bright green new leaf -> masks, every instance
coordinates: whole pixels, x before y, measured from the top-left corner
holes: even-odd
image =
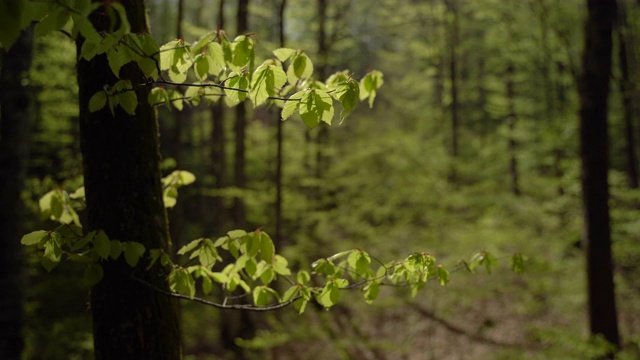
[[[306,94],[309,90],[304,90],[296,93],[289,97],[289,99],[285,103],[281,114],[282,120],[285,120],[295,113],[299,109],[300,101]]]
[[[332,307],[335,303],[332,298],[331,294],[333,290],[337,288],[333,283],[332,281],[329,281],[317,295],[316,293],[316,299],[319,304],[326,308],[328,308]]]
[[[93,239],[93,252],[101,258],[104,259],[108,258],[110,253],[110,248],[111,244],[109,239],[105,232],[99,229]]]
[[[449,273],[442,265],[438,265],[437,268],[437,274],[440,284],[440,285],[444,286],[445,285],[449,282]]]
[[[255,259],[253,258],[249,258],[246,262],[244,267],[247,274],[248,275],[254,279],[256,278],[257,268],[257,264]]]
[[[215,39],[217,35],[217,31],[211,31],[201,36],[199,40],[195,43],[193,45],[191,48],[191,52],[193,56],[200,54],[207,49],[208,45]]]
[[[274,255],[275,251],[275,247],[270,237],[265,233],[259,231],[260,245],[260,254],[262,259],[269,264],[273,262]]]
[[[59,241],[60,239],[54,234],[56,233],[51,233],[47,240],[43,243],[44,251],[42,259],[42,264],[48,272],[57,266],[61,259],[62,252]]]
[[[227,235],[230,237],[228,238],[234,239],[241,238],[247,235],[247,232],[244,230],[238,229],[240,230],[232,230],[227,232]]]
[[[298,293],[300,290],[300,286],[298,285],[294,285],[287,289],[283,295],[282,300],[283,302],[289,301],[295,297]]]
[[[101,281],[104,275],[103,267],[97,263],[91,263],[86,267],[84,272],[82,281],[84,285],[90,287],[95,285]]]
[[[74,23],[74,33],[79,32],[85,38],[85,42],[99,43],[103,39],[95,29],[92,24],[87,17],[74,13],[71,15]]]
[[[40,243],[40,241],[44,239],[49,233],[48,231],[40,230],[38,230],[25,235],[21,238],[21,244],[29,246],[32,245],[36,245]]]
[[[265,269],[260,276],[260,279],[263,284],[266,285],[272,282],[275,277],[276,273],[274,270],[274,268],[270,266],[266,266]]]
[[[207,295],[212,291],[213,286],[211,278],[205,276],[203,277],[202,278],[202,286],[203,292],[206,296]]]
[[[369,106],[372,107],[374,101],[377,94],[377,90],[381,87],[384,82],[383,79],[383,74],[379,71],[375,70],[370,72],[363,77],[360,82],[360,100],[368,99]]]
[[[224,56],[224,52],[221,43],[214,42],[209,44],[208,49],[208,57],[211,61],[209,67],[209,74],[215,76],[219,76],[221,71],[226,67],[226,65]]]
[[[205,239],[201,238],[192,241],[180,248],[178,252],[176,253],[179,255],[184,255],[192,251],[201,244],[201,242]]]
[[[119,104],[129,115],[134,115],[138,102],[136,93],[133,91],[126,91],[117,95]]]
[[[287,60],[296,53],[296,50],[288,48],[279,48],[275,50],[274,49],[273,53],[277,58],[279,61],[283,62]]]
[[[221,272],[215,272],[209,275],[215,281],[218,283],[223,284],[227,283],[229,280],[228,276],[225,274]]]
[[[312,128],[318,125],[320,121],[323,121],[330,125],[333,117],[334,110],[331,97],[326,91],[315,89],[313,89],[306,92],[305,96],[300,100],[299,110],[300,116],[308,127]]]
[[[265,288],[265,286],[258,286],[253,289],[253,300],[255,305],[258,306],[264,306],[268,304],[269,298],[269,293]]]
[[[296,300],[294,303],[294,305],[299,314],[301,314],[305,311],[308,300],[302,299],[303,298]]]
[[[194,71],[197,78],[201,81],[205,81],[209,74],[210,66],[210,62],[208,58],[203,54],[199,54],[195,56],[194,63]]]
[[[307,271],[303,270],[302,270],[297,273],[296,280],[298,284],[302,284],[303,285],[309,282],[311,278],[309,273]]]
[[[377,297],[379,293],[379,283],[377,282],[370,282],[364,289],[364,294],[365,302],[368,304],[372,304],[375,300]]]
[[[150,92],[148,97],[148,101],[151,106],[156,106],[162,104],[168,104],[169,97],[168,96],[167,92],[164,88],[160,87],[154,87]]]
[[[233,106],[245,100],[248,94],[249,84],[249,77],[247,73],[232,73],[226,82],[226,86],[230,88],[224,90],[226,96],[225,100],[229,106]]]
[[[212,241],[208,239],[204,239],[202,243],[202,247],[200,249],[198,256],[199,261],[202,266],[209,268],[213,267],[218,259],[219,256],[214,246]]]
[[[180,294],[189,296],[192,300],[195,295],[196,288],[195,287],[195,279],[191,275],[186,269],[178,268],[180,269],[174,269],[169,275],[169,284],[171,290]]]
[[[291,63],[287,71],[287,78],[290,84],[296,84],[299,80],[304,79],[309,79],[313,74],[313,65],[310,59],[305,53],[299,53],[292,58]]]
[[[358,83],[354,80],[350,80],[350,81],[340,84],[337,86],[335,91],[332,95],[341,102],[342,106],[342,110],[340,116],[340,123],[342,123],[351,112],[356,108],[360,94],[360,87]]]
[[[175,89],[171,89],[168,93],[169,103],[173,105],[177,110],[181,111],[183,108],[183,98],[184,96],[179,91]]]
[[[286,276],[291,274],[291,272],[289,268],[288,267],[288,261],[283,256],[279,255],[275,255],[273,258],[273,267],[276,273],[280,275]]]
[[[249,96],[255,107],[262,104],[271,96],[276,96],[279,90],[283,87],[286,82],[286,75],[280,66],[273,65],[273,61],[268,60],[258,67],[253,74]]]
[[[173,40],[166,44],[162,45],[159,49],[160,53],[159,52],[160,58],[160,70],[169,70],[173,66],[175,57],[176,49],[182,46],[180,40]]]
[[[242,35],[235,38],[233,43],[231,45],[233,56],[232,65],[234,66],[234,70],[238,71],[247,66],[251,68],[254,58],[254,51],[253,38],[246,36]]]
[[[135,267],[145,251],[144,245],[138,242],[126,242],[122,246],[126,261],[131,267]]]

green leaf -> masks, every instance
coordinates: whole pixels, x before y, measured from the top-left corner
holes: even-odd
[[[120,257],[123,251],[123,244],[118,240],[112,240],[110,246],[110,250],[109,257],[114,260],[115,260]]]
[[[72,14],[72,18],[74,22],[74,28],[85,38],[85,42],[89,42],[97,44],[102,40],[102,38],[92,25],[88,18],[82,15]]]
[[[377,282],[370,282],[364,289],[364,294],[365,302],[368,304],[372,304],[375,300],[377,297],[379,293],[379,283]]]
[[[381,87],[384,82],[383,79],[383,74],[379,71],[375,70],[370,72],[363,77],[360,82],[360,100],[368,99],[369,106],[372,107],[374,101],[377,94],[377,90]]]
[[[265,270],[264,270],[260,276],[260,279],[263,284],[266,285],[272,282],[275,277],[276,272],[275,274],[274,268],[270,266],[266,266]]]
[[[178,252],[176,253],[179,255],[184,255],[190,252],[200,245],[202,243],[201,242],[205,239],[201,238],[192,241],[180,248]]]
[[[268,304],[269,300],[269,293],[265,288],[265,286],[259,286],[253,289],[253,300],[255,305],[258,306],[264,306]]]
[[[180,294],[189,296],[192,300],[195,295],[195,280],[189,272],[185,269],[180,268],[178,269],[174,269],[169,275],[169,284],[171,290]]]
[[[256,262],[254,258],[250,258],[246,260],[245,267],[244,267],[247,274],[248,275],[253,278],[255,279],[255,277],[257,270],[257,266]]]
[[[145,251],[144,245],[138,242],[124,242],[123,245],[123,250],[125,257],[126,262],[132,267],[135,267]]]
[[[298,285],[294,285],[287,289],[283,295],[282,300],[284,302],[289,301],[295,297],[298,293],[300,290],[300,286]]]
[[[148,97],[148,101],[150,105],[154,106],[166,103],[168,104],[169,99],[167,91],[164,88],[160,87],[156,87],[151,90]]]
[[[437,270],[437,274],[440,284],[440,285],[444,286],[445,285],[449,282],[449,273],[442,265],[438,265]]]
[[[307,94],[308,90],[304,90],[296,93],[291,96],[285,103],[281,114],[282,120],[285,120],[295,113],[295,112],[299,110],[300,100]]]
[[[135,92],[131,90],[132,91],[126,91],[117,95],[119,103],[126,113],[130,115],[134,115],[138,103],[137,96]]]
[[[212,31],[207,33],[206,33],[200,37],[200,38],[196,43],[195,42],[191,48],[191,52],[193,56],[200,54],[207,49],[208,45],[215,39],[217,35],[217,31]]]
[[[208,51],[208,56],[211,60],[209,70],[209,74],[217,77],[226,66],[225,61],[223,49],[221,44],[215,42],[209,44]]]
[[[248,95],[248,91],[249,87],[249,77],[247,73],[236,74],[232,73],[230,78],[228,79],[226,83],[228,87],[224,89],[225,94],[228,105],[232,106],[237,104],[245,100]]]
[[[29,246],[32,245],[36,245],[40,243],[49,233],[48,231],[40,230],[25,234],[21,239],[21,244]]]
[[[286,75],[280,66],[276,66],[272,64],[273,62],[268,60],[257,68],[253,74],[249,96],[255,107],[261,105],[267,100],[269,96],[276,96],[278,91],[283,87],[286,82]]]
[[[226,233],[232,239],[242,238],[243,237],[247,235],[247,232],[243,230],[232,230]]]
[[[91,263],[86,267],[84,272],[82,281],[84,285],[90,287],[95,285],[101,281],[104,275],[103,269],[101,265],[97,263]]]
[[[212,291],[213,286],[211,278],[204,276],[202,279],[202,286],[203,292],[206,296],[207,295]]]
[[[277,58],[279,61],[283,62],[287,60],[296,53],[296,50],[288,48],[279,48],[275,50],[274,49],[273,53]]]
[[[275,251],[275,247],[272,240],[266,233],[260,232],[260,254],[262,259],[269,264],[273,262],[274,255]]]
[[[110,248],[111,244],[109,239],[103,230],[98,230],[93,240],[93,252],[101,258],[104,259],[108,258],[110,253]]]
[[[35,35],[39,37],[44,35],[49,32],[58,30],[65,26],[65,24],[69,21],[70,15],[68,11],[63,6],[53,7],[52,9],[45,18],[40,21],[35,27]],[[19,17],[16,19],[19,21]]]
[[[302,284],[303,285],[309,282],[311,278],[309,273],[306,271],[302,270],[297,273],[297,275],[296,280],[298,284]]]
[[[287,70],[287,78],[290,84],[295,84],[301,79],[307,79],[312,77],[313,71],[313,65],[310,59],[305,53],[299,53],[293,57],[291,64]]]
[[[275,255],[273,258],[273,267],[276,273],[285,276],[287,276],[291,274],[290,268],[289,270],[288,266],[288,261],[283,256],[279,255]]]
[[[61,259],[62,251],[60,246],[59,239],[55,236],[55,233],[51,233],[48,239],[43,243],[44,251],[42,259],[42,264],[48,272],[57,266]]]
[[[237,37],[234,41],[231,46],[233,54],[232,66],[234,66],[234,70],[238,71],[246,66],[250,67],[253,62],[254,54],[254,49],[253,42],[252,38],[242,35]]]
[[[201,81],[205,81],[209,73],[210,62],[206,56],[202,54],[195,55],[194,66],[194,71],[197,78]]]
[[[308,127],[312,128],[318,125],[320,121],[323,121],[330,125],[333,117],[334,110],[331,98],[327,92],[322,90],[313,89],[308,91],[305,97],[300,101],[299,110],[300,116]]]
[[[302,299],[303,298],[296,300],[294,303],[295,308],[297,309],[299,314],[301,314],[305,311],[308,300]]]
[[[524,264],[525,260],[524,256],[520,253],[516,253],[512,256],[511,261],[511,270],[516,273],[521,275],[524,271]]]
[[[350,80],[337,86],[333,96],[341,102],[342,106],[342,110],[340,116],[340,123],[342,123],[346,118],[356,107],[358,102],[360,91],[360,87],[358,83],[354,80]]]
[[[73,251],[77,251],[83,248],[90,243],[92,243],[95,236],[96,232],[95,230],[88,233],[77,241],[72,247],[71,250]]]
[[[20,1],[0,1],[0,23],[2,27],[0,33],[0,45],[6,50],[10,49],[19,36],[23,27],[20,21],[23,15],[25,2]]]

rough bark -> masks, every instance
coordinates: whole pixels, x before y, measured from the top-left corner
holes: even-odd
[[[612,49],[612,29],[616,8],[616,0],[587,0],[588,12],[585,28],[585,45],[582,57],[582,72],[579,83],[581,104],[580,111],[580,136],[581,142],[580,151],[582,162],[582,184],[584,208],[585,242],[588,288],[588,310],[591,335],[601,335],[612,344],[619,346],[620,342],[616,309],[611,252],[611,238],[609,206],[608,171],[607,115]],[[608,358],[613,358],[613,354],[609,354]]]
[[[81,146],[82,151],[87,213],[86,231],[102,229],[113,239],[141,242],[147,249],[159,248],[168,251],[170,243],[166,213],[163,206],[159,167],[158,126],[154,110],[146,100],[150,87],[143,87],[135,90],[139,102],[134,115],[128,115],[118,106],[113,116],[108,108],[92,113],[88,112],[88,103],[91,96],[116,80],[109,67],[105,56],[100,55],[90,61],[78,60],[78,74]],[[164,290],[168,290],[168,283],[159,264],[148,271],[143,260],[134,270],[123,261],[104,261],[104,279],[91,289],[91,307],[93,319],[95,359],[181,359],[181,352],[176,300],[140,284],[133,278],[140,278]],[[136,33],[148,31],[143,0],[121,0],[126,9],[132,32]],[[143,83],[139,73],[130,63],[121,70],[121,77],[131,79],[133,83]],[[98,10],[90,17],[97,30],[108,30],[108,21]],[[78,50],[83,41],[78,40]]]
[[[0,76],[0,202],[0,270],[0,288],[2,292],[0,299],[0,348],[0,358],[8,360],[20,359],[24,343],[21,332],[24,322],[24,274],[23,270],[24,256],[20,242],[22,205],[20,197],[26,173],[29,150],[29,137],[33,114],[34,99],[28,85],[28,73],[31,65],[33,44],[33,31],[30,27],[22,33],[9,51],[0,53],[3,61]]]

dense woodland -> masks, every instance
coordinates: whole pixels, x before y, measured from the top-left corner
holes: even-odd
[[[88,111],[90,98],[113,78],[104,55],[87,62],[78,55],[82,46],[68,30],[41,33],[32,26],[23,31],[12,48],[1,50],[0,209],[2,291],[0,359],[154,358],[215,359],[575,359],[598,358],[638,359],[640,350],[640,1],[550,0],[191,0],[123,0],[133,33],[143,33],[146,12],[154,41],[161,45],[180,38],[192,43],[208,32],[224,29],[231,39],[244,34],[255,39],[256,67],[277,48],[302,49],[314,63],[313,79],[322,80],[342,69],[357,80],[376,69],[385,76],[372,107],[364,101],[341,124],[338,108],[330,127],[323,123],[311,129],[297,114],[283,121],[276,99],[254,108],[248,100],[232,107],[225,92],[203,101],[172,100],[173,107],[139,102],[135,116],[157,112],[158,127],[119,110]],[[384,262],[414,253],[432,253],[452,274],[446,287],[430,280],[415,297],[410,286],[382,286],[373,304],[365,303],[360,289],[342,289],[340,301],[328,310],[312,300],[301,316],[293,305],[270,311],[223,309],[188,300],[177,300],[129,279],[117,261],[103,260],[104,279],[87,288],[85,264],[64,260],[50,273],[42,265],[41,249],[19,245],[22,236],[35,230],[55,228],[56,222],[41,214],[42,196],[57,188],[71,194],[84,183],[88,195],[78,214],[87,231],[103,229],[113,239],[155,231],[162,249],[171,240],[173,258],[178,261],[177,249],[200,237],[216,239],[233,229],[261,230],[269,234],[292,270],[312,270],[312,262],[349,249],[361,249]],[[167,208],[169,234],[164,227],[159,178],[179,169],[195,174],[196,182],[180,189],[174,206]],[[130,317],[155,318],[130,332],[112,333],[121,325],[113,307]],[[463,264],[485,250],[493,258],[470,274]],[[141,338],[164,342],[161,357],[135,341]],[[526,259],[523,274],[510,271],[510,257],[516,252]],[[168,291],[165,279],[146,272],[142,277]],[[108,352],[113,336],[132,352]],[[153,161],[156,147],[144,147],[159,132],[160,161]],[[109,31],[109,25],[89,17],[98,31]],[[224,291],[216,288],[203,299],[220,299]],[[52,1],[69,7],[82,1]],[[288,283],[280,282],[273,287],[283,293]],[[18,154],[21,160],[12,162],[6,153]],[[191,71],[186,82],[195,82],[198,75]],[[14,106],[22,95],[29,105]],[[2,3],[0,13],[12,7]]]

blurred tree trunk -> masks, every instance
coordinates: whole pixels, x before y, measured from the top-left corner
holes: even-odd
[[[245,142],[247,115],[245,103],[242,102],[236,106],[236,118],[234,130],[235,136],[234,180],[234,186],[240,190],[244,190],[246,186],[245,165]],[[237,35],[242,35],[248,31],[248,10],[249,0],[239,0],[237,14]],[[246,228],[246,217],[244,199],[237,196],[234,200],[233,210],[234,226],[237,228]]]
[[[255,333],[255,325],[248,311],[225,311],[223,310],[221,314],[222,328],[221,333],[222,341],[224,348],[232,352],[235,359],[246,359],[247,355],[244,349],[235,343],[236,338],[248,339],[253,337]],[[234,129],[235,137],[234,178],[234,186],[243,191],[246,187],[245,166],[245,138],[247,117],[246,104],[242,102],[236,106],[236,120]],[[242,35],[248,31],[248,14],[249,0],[239,0],[237,12],[237,35]],[[233,211],[234,226],[241,229],[247,227],[244,199],[236,197],[234,200]]]
[[[22,329],[24,322],[24,255],[20,241],[23,206],[20,196],[22,191],[26,173],[29,150],[29,137],[34,115],[34,98],[28,83],[29,70],[31,65],[33,46],[33,28],[29,27],[21,34],[12,48],[7,51],[0,50],[2,61],[0,72],[0,220],[0,286],[2,292],[0,299],[0,351],[0,358],[7,360],[20,359],[24,344]]]
[[[88,110],[88,103],[91,96],[116,80],[103,54],[88,61],[81,59],[77,63],[79,94],[80,128],[87,215],[85,231],[103,229],[111,238],[123,241],[137,240],[148,249],[159,248],[169,252],[170,243],[166,213],[162,201],[161,176],[159,167],[158,128],[155,112],[146,99],[151,88],[145,87],[135,90],[139,102],[134,115],[128,115],[118,106],[113,116],[107,107],[91,114]],[[95,359],[178,359],[182,358],[176,300],[142,285],[131,277],[140,278],[165,291],[170,290],[160,265],[146,271],[147,264],[143,261],[134,269],[121,260],[102,262],[104,277],[91,291],[91,307],[93,319]],[[144,0],[122,0],[133,33],[148,32]],[[135,83],[145,82],[132,63],[121,69],[121,76]],[[108,19],[99,15],[99,10],[89,17],[98,31],[109,31]],[[79,52],[83,39],[79,39],[77,44]]]
[[[456,55],[459,39],[459,21],[458,10],[456,0],[444,0],[447,11],[447,15],[450,19],[450,23],[448,23],[449,30],[448,43],[450,92],[451,100],[450,106],[451,112],[451,154],[454,158],[458,156],[459,151],[458,144],[459,139],[458,98],[457,55]],[[454,171],[454,178],[455,176],[455,169]]]
[[[630,187],[635,189],[639,188],[638,169],[637,144],[636,142],[634,124],[634,108],[632,100],[633,87],[630,76],[628,47],[627,40],[628,36],[626,32],[630,30],[627,23],[625,3],[623,0],[618,3],[619,8],[618,19],[619,21],[616,33],[618,42],[618,62],[620,69],[619,87],[623,111],[623,118],[625,137],[625,149],[627,164],[627,176]]]
[[[221,100],[211,106],[212,125],[212,151],[211,155],[213,164],[213,173],[215,181],[214,188],[218,190],[225,187],[226,165],[225,145],[226,141],[224,122],[224,105]],[[217,194],[213,199],[213,209],[212,213],[213,219],[213,233],[221,233],[225,231],[226,215],[226,209],[224,205],[224,198]],[[218,10],[218,24],[219,29],[224,29],[225,24],[224,17],[225,0],[220,0]]]
[[[515,132],[517,117],[515,106],[515,83],[514,85],[515,68],[513,64],[508,64],[505,75],[506,79],[506,92],[508,104],[508,110],[507,121],[509,129],[508,149],[509,151],[509,171],[511,179],[511,190],[513,195],[519,196],[521,193],[519,182],[519,176],[517,159],[516,154],[517,143],[515,139]]]
[[[277,124],[277,143],[276,166],[275,182],[276,186],[275,217],[275,232],[274,241],[277,248],[279,248],[282,244],[282,212],[283,194],[282,190],[283,170],[283,122],[279,111],[274,111],[274,117]],[[286,0],[281,0],[278,10],[278,26],[279,46],[283,48],[286,42],[284,29],[285,21],[284,14],[287,2]]]
[[[580,134],[581,144],[580,151],[582,162],[582,187],[583,193],[588,289],[588,310],[591,335],[600,335],[616,346],[620,345],[615,298],[611,249],[611,233],[610,226],[608,174],[609,167],[607,133],[607,114],[612,51],[612,29],[616,8],[616,0],[587,0],[588,12],[585,28],[585,44],[582,60],[582,70],[579,85],[581,103],[580,112]],[[614,354],[609,354],[607,358],[613,358]]]

